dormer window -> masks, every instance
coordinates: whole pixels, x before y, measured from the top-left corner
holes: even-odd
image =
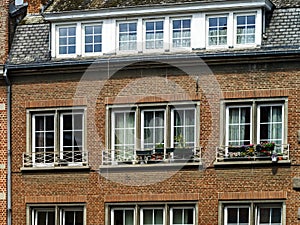
[[[227,44],[227,16],[214,16],[208,18],[208,45],[211,46],[226,46]]]
[[[145,47],[147,50],[150,49],[163,49],[164,45],[164,21],[162,20],[158,20],[160,21],[146,21],[145,24],[146,31],[145,32]]]
[[[59,55],[74,54],[76,53],[76,26],[65,26],[63,27],[59,27],[58,29],[59,41],[58,52],[59,50]]]
[[[245,8],[233,10],[226,9],[202,11],[200,7],[198,11],[186,12],[179,17],[174,14],[164,14],[164,12],[152,16],[146,15],[135,16],[131,18],[127,15],[114,17],[110,15],[107,17],[102,17],[102,21],[80,21],[68,23],[54,21],[52,25],[52,57],[76,57],[87,56],[134,54],[173,52],[186,52],[222,49],[223,50],[230,49],[255,48],[261,46],[262,38],[264,11],[260,8],[252,8],[250,9]]]
[[[255,30],[256,24],[255,19],[255,15],[237,15],[236,18],[236,44],[254,44],[255,42],[256,28]]]
[[[186,48],[191,46],[191,19],[173,19],[172,24],[172,47],[175,48]]]
[[[120,51],[124,51],[137,50],[137,23],[135,22],[123,22],[119,23],[119,49]]]
[[[84,28],[84,53],[87,54],[98,53],[102,52],[102,25],[100,24],[96,24],[98,25],[85,25]]]

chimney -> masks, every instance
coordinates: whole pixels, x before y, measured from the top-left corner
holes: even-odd
[[[30,14],[37,14],[41,12],[42,6],[47,4],[48,0],[24,0],[28,3],[28,7],[27,12]],[[18,1],[23,2],[23,0],[15,0],[16,2]]]

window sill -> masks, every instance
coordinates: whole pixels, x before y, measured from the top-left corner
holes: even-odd
[[[291,160],[280,160],[276,162],[272,162],[272,160],[271,159],[257,160],[244,158],[242,159],[235,158],[231,160],[215,161],[214,164],[215,167],[222,166],[232,166],[239,165],[241,166],[256,165],[275,166],[278,165],[289,165],[291,164]]]
[[[100,171],[105,172],[109,171],[110,172],[121,172],[125,170],[132,170],[136,172],[139,171],[153,171],[170,170],[179,170],[183,168],[195,168],[200,169],[198,168],[203,166],[201,161],[185,161],[187,160],[182,161],[178,160],[180,161],[175,161],[171,163],[163,161],[155,161],[155,163],[140,164],[126,163],[119,163],[115,165],[101,165],[100,167]]]
[[[30,171],[49,171],[66,170],[89,170],[90,168],[90,166],[43,166],[45,167],[40,166],[38,167],[21,167],[21,171],[23,172]]]

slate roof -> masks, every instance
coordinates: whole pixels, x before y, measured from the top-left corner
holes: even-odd
[[[220,0],[58,0],[53,0],[53,3],[47,8],[45,12],[58,12],[78,10],[85,10],[105,8],[123,7],[134,6],[162,5],[170,4],[175,3],[200,2],[212,2],[216,1],[220,2]],[[300,7],[300,0],[271,0],[277,8],[296,7]],[[222,1],[232,1],[230,0],[221,0]]]
[[[271,51],[284,51],[289,50],[300,52],[300,7],[285,7],[281,8],[276,8],[270,16],[270,17],[267,21],[266,28],[266,32],[263,38],[261,49],[246,49],[242,50],[232,49],[228,49],[221,51],[214,51],[199,50],[197,53],[204,56],[208,55],[253,54],[260,54],[267,53]],[[31,16],[27,16],[17,28],[8,61],[7,60],[8,65],[30,64],[41,63],[50,63],[60,61],[67,61],[71,59],[51,59],[49,47],[50,46],[49,39],[50,26],[41,16],[33,15]],[[91,58],[78,57],[70,61],[83,61],[91,60]],[[289,2],[289,0],[276,0],[273,2]],[[73,2],[78,0],[69,0]],[[173,53],[164,53],[168,55]],[[292,0],[297,2],[300,0]]]

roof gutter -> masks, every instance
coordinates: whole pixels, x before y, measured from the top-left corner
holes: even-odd
[[[11,225],[12,223],[12,191],[11,193],[12,187],[12,182],[11,157],[11,83],[7,75],[7,67],[5,66],[4,72],[3,76],[4,76],[7,87],[7,225]]]
[[[237,53],[235,52],[230,53],[226,52],[222,53],[198,53],[188,54],[166,55],[144,56],[120,57],[112,57],[92,59],[82,60],[75,60],[53,61],[23,64],[6,65],[8,69],[12,70],[17,69],[15,70],[24,69],[49,68],[69,66],[87,66],[93,63],[103,64],[107,63],[111,63],[138,62],[147,62],[165,60],[167,61],[180,60],[188,62],[193,63],[193,58],[197,59],[201,58],[209,65],[211,60],[216,64],[221,64],[226,63],[227,65],[230,61],[230,59],[239,59],[237,60],[233,60],[234,63],[251,63],[251,60],[248,59],[252,57],[256,61],[262,58],[273,57],[271,61],[274,61],[274,57],[275,55],[277,60],[281,60],[279,56],[284,56],[285,59],[288,56],[293,56],[292,58],[296,60],[294,57],[296,55],[300,55],[300,49],[295,50],[274,50],[270,51],[242,52]],[[245,61],[243,61],[243,57],[250,57]]]
[[[222,10],[239,9],[264,8],[267,10],[272,10],[274,6],[269,0],[253,0],[250,2],[247,0],[240,1],[224,1],[192,3],[174,4],[165,5],[162,8],[161,5],[143,6],[128,7],[118,8],[103,8],[96,10],[79,10],[56,12],[48,12],[42,13],[46,20],[53,22],[57,21],[76,20],[98,19],[107,18],[128,17],[128,15],[133,16],[141,16],[159,14],[167,14],[182,13],[216,11]]]

